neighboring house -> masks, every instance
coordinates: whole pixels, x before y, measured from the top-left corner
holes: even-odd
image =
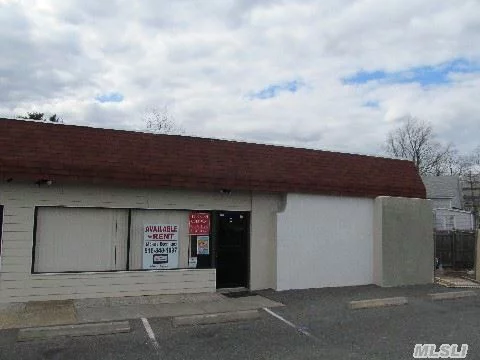
[[[242,287],[252,290],[272,288],[278,290],[373,284],[392,286],[433,282],[433,243],[431,210],[422,181],[413,163],[409,161],[305,149],[174,135],[163,135],[4,119],[0,119],[0,206],[4,208],[0,279],[0,303],[86,298],[213,292],[218,288]]]
[[[436,230],[466,230],[466,231],[475,229],[475,222],[474,215],[472,212],[464,210],[441,208],[433,209],[434,215],[434,226]]]
[[[432,208],[436,209],[437,208],[463,209],[462,191],[461,188],[459,176],[424,176],[422,177],[427,193],[427,197],[432,203]]]
[[[462,189],[464,204],[465,209],[473,212],[478,214],[480,209],[480,175],[477,173],[475,174],[467,174],[463,176],[461,181]],[[478,173],[480,169],[476,169]]]
[[[432,203],[432,207],[434,215],[434,226],[436,230],[471,230],[475,228],[475,221],[473,213],[464,209],[462,192],[462,188],[459,176],[424,176],[422,179],[426,187],[427,197]]]

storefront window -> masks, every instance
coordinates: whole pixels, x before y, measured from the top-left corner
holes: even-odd
[[[114,271],[127,269],[128,210],[119,209],[75,208],[53,207],[38,207],[36,211],[36,226],[33,271],[37,273],[50,272]]]
[[[197,212],[182,210],[107,209],[56,207],[36,207],[36,222],[33,273],[138,270],[164,270],[184,268],[213,268],[211,232],[211,216],[209,212]]]

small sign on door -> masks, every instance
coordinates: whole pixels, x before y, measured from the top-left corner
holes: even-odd
[[[209,236],[197,236],[197,255],[209,255]]]

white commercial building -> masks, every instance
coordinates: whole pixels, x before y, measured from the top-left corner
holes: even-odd
[[[0,303],[60,299],[129,296],[215,291],[219,288],[243,287],[253,290],[270,288],[279,290],[378,283],[385,286],[391,283],[384,275],[390,245],[385,242],[386,234],[402,234],[394,211],[416,212],[425,202],[425,189],[412,163],[405,161],[338,153],[181,136],[159,135],[13,120],[0,119],[0,206],[1,232]],[[423,226],[412,217],[410,228],[419,228],[418,236],[423,237]],[[406,281],[412,283],[430,281],[430,272],[424,276]],[[401,197],[402,203],[392,205],[383,197]],[[389,219],[385,220],[386,206],[396,206]],[[430,261],[428,251],[419,262]]]

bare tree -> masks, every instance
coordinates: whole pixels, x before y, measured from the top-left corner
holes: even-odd
[[[184,134],[185,132],[184,128],[176,124],[176,122],[173,116],[168,110],[167,105],[163,109],[153,108],[147,111],[144,115],[144,119],[147,130],[149,132],[160,134]]]
[[[472,166],[480,166],[480,146],[477,146],[471,153],[469,157]]]
[[[445,172],[441,175],[456,175],[463,176],[471,172],[474,165],[473,157],[470,155],[465,155],[458,153],[457,149],[452,149],[445,163]]]
[[[412,160],[421,175],[444,175],[456,171],[457,156],[452,144],[444,145],[437,141],[432,127],[430,123],[420,120],[411,116],[408,116],[403,119],[403,125],[389,133],[385,145],[385,149],[386,153],[393,157]]]

